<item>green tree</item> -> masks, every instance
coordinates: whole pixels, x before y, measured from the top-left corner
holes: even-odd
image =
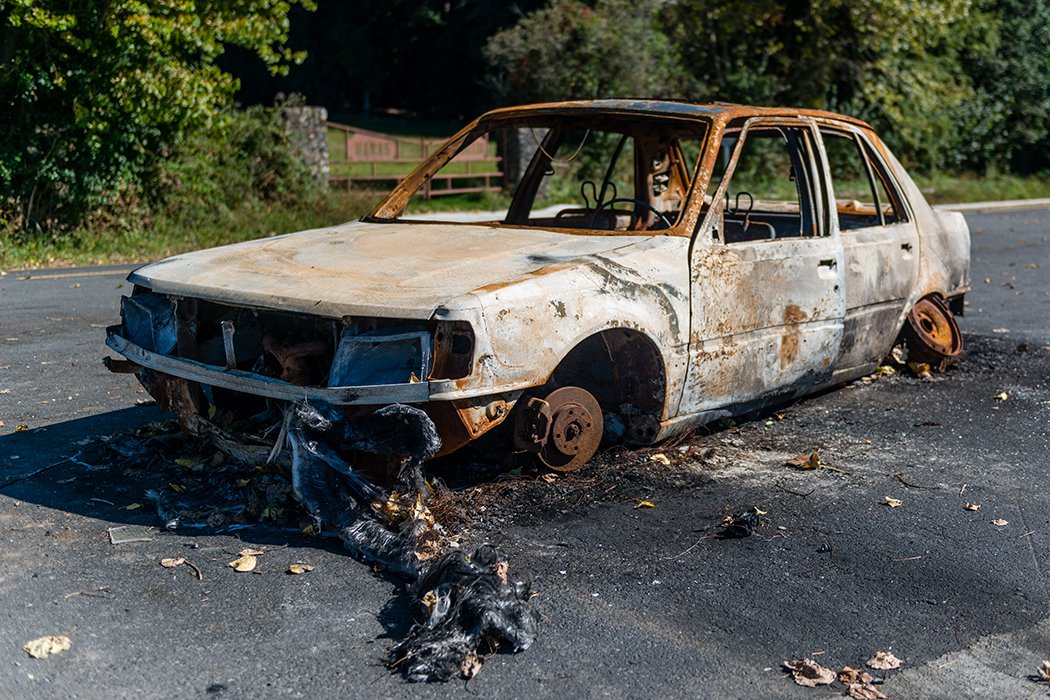
[[[824,108],[847,113],[872,122],[912,161],[929,167],[947,164],[956,134],[958,110],[973,97],[972,83],[962,66],[962,56],[988,56],[994,51],[994,19],[973,0],[806,0],[738,2],[715,0],[703,3],[677,3],[670,30],[683,51],[683,62],[698,83],[707,87],[709,97],[739,102]]]
[[[1006,168],[1025,174],[1050,169],[1050,0],[995,0],[988,4],[988,10],[997,20],[994,26],[994,51],[962,54],[962,65],[974,84],[975,96],[956,110],[955,120],[959,127],[955,144],[955,165],[981,171]]]
[[[214,64],[227,45],[250,49],[276,73],[303,59],[284,45],[289,31],[288,13],[292,5],[312,6],[312,0],[0,0],[0,157],[0,190],[5,196],[6,218],[16,217],[32,228],[73,225],[91,209],[149,186],[149,176],[159,160],[178,148],[188,136],[212,126],[230,108],[237,81]]]
[[[627,96],[684,96],[688,81],[679,64],[678,53],[662,27],[661,12],[667,3],[659,0],[598,0],[592,6],[578,0],[556,0],[547,7],[529,14],[513,27],[493,35],[486,44],[485,54],[494,70],[492,83],[500,100],[517,102]]]

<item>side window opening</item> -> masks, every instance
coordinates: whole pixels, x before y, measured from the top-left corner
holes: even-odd
[[[885,169],[868,145],[860,140],[856,134],[828,129],[820,129],[829,163],[829,167],[834,186],[840,231],[845,231],[891,224],[903,221],[902,210],[891,186]]]
[[[819,236],[825,229],[823,207],[819,205],[823,197],[823,185],[817,176],[816,155],[811,131],[806,127],[769,125],[752,128],[743,133],[744,142],[726,188],[721,230],[724,241],[729,244],[750,241]],[[723,143],[734,144],[742,135],[727,132]],[[712,177],[712,193],[726,175]]]

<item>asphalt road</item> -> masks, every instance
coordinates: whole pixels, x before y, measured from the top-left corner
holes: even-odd
[[[101,366],[103,327],[116,319],[125,268],[6,273],[0,282],[0,696],[27,698],[528,696],[798,698],[830,697],[832,690],[798,688],[778,669],[783,659],[811,656],[828,666],[861,665],[875,650],[889,650],[906,662],[882,687],[890,697],[1049,697],[1050,689],[1029,678],[1050,653],[1048,445],[1050,436],[1050,211],[966,213],[973,235],[973,288],[964,320],[968,358],[935,382],[897,376],[839,389],[741,424],[647,452],[614,451],[568,480],[520,479],[475,487],[488,498],[464,533],[468,542],[491,540],[510,554],[512,571],[531,574],[544,618],[539,641],[523,655],[494,655],[470,684],[409,685],[382,667],[383,652],[408,628],[409,616],[402,587],[343,554],[338,544],[261,525],[230,532],[184,527],[146,542],[110,545],[106,528],[124,524],[157,525],[149,509],[124,510],[157,481],[152,475],[83,461],[92,440],[155,420],[159,415],[130,377],[112,376]],[[753,505],[767,512],[767,524],[748,540],[712,539],[722,516]],[[73,649],[45,660],[27,658],[21,643],[46,634],[69,634]],[[248,545],[275,547],[260,559],[259,574],[238,574],[224,565]],[[782,466],[786,458],[815,449],[837,470],[799,471]],[[158,561],[184,555],[204,572],[201,582],[185,567],[163,569]],[[300,577],[283,573],[296,560],[317,569]],[[650,460],[653,451],[667,455],[670,468]],[[904,503],[894,509],[882,504],[887,495]],[[636,499],[649,500],[656,507],[635,509]]]

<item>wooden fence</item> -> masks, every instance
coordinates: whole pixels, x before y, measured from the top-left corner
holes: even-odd
[[[383,134],[328,121],[329,182],[332,186],[370,190],[388,190],[424,159],[440,147],[446,140]],[[486,136],[477,140],[448,163],[423,186],[420,193],[426,199],[441,195],[493,191],[501,189],[505,180],[497,143]]]

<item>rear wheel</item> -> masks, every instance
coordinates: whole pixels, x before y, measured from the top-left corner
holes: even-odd
[[[961,354],[963,343],[961,334],[953,315],[944,301],[938,296],[928,296],[919,300],[909,312],[902,333],[908,352],[908,361],[926,363],[938,368],[942,367],[955,359]]]

